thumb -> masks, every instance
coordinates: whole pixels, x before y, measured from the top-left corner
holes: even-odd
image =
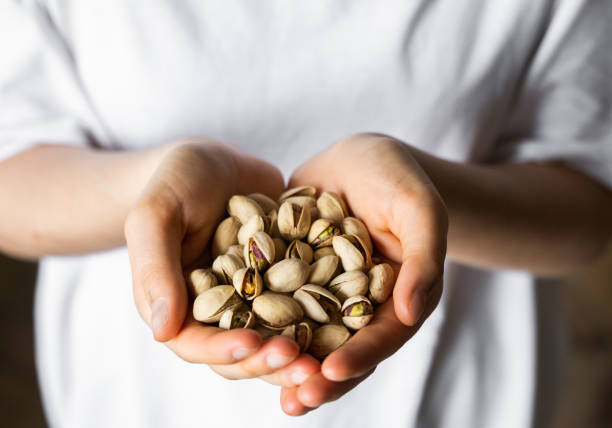
[[[151,326],[156,341],[166,342],[176,336],[185,319],[187,307],[187,294],[182,273],[181,260],[181,243],[183,235],[179,205],[170,198],[156,196],[154,197],[145,197],[129,214],[125,224],[125,233],[130,259],[133,280],[134,298],[141,317]]]

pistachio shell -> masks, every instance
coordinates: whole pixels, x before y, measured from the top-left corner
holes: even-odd
[[[368,268],[371,263],[371,256],[367,249],[362,244],[359,238],[352,235],[341,235],[333,238],[332,243],[335,252],[342,261],[342,265],[345,271],[360,270],[364,270]]]
[[[244,248],[244,260],[247,267],[252,267],[260,271],[265,271],[275,259],[275,246],[274,242],[270,236],[264,232],[257,232],[249,238],[247,243]]]
[[[311,265],[310,272],[307,282],[310,283],[322,286],[326,285],[337,273],[339,266],[339,257],[332,255],[325,256],[316,261]]]
[[[219,327],[227,330],[231,329],[240,328],[252,328],[255,324],[255,317],[252,311],[248,310],[248,306],[240,305],[235,308],[226,310],[221,317],[219,321]]]
[[[268,212],[267,217],[269,222],[269,226],[267,232],[271,237],[275,238],[279,238],[281,237],[280,232],[278,228],[278,217],[277,210],[272,210]]]
[[[253,193],[248,195],[248,197],[258,203],[260,207],[264,210],[265,213],[269,213],[270,211],[278,209],[278,204],[272,199],[266,195],[259,193]]]
[[[249,220],[251,216],[256,215],[264,216],[264,212],[261,206],[256,202],[252,199],[245,196],[239,195],[233,195],[228,202],[227,210],[230,216],[234,216],[238,218],[243,225]]]
[[[312,330],[310,326],[307,322],[301,322],[287,327],[282,331],[281,335],[288,337],[295,341],[299,345],[300,352],[305,352],[310,345],[312,338]]]
[[[252,300],[263,292],[263,280],[259,272],[251,267],[248,268],[243,268],[236,271],[233,276],[232,281],[237,293],[246,300]]]
[[[218,282],[216,277],[210,269],[197,268],[189,271],[185,272],[185,280],[189,290],[192,295],[197,297],[200,294],[210,288],[217,286]]]
[[[368,271],[369,283],[369,298],[378,303],[382,303],[386,301],[391,293],[392,292],[395,278],[394,272],[391,266],[385,262],[374,266]]]
[[[342,229],[344,234],[348,234],[353,235],[359,237],[362,241],[364,245],[371,254],[373,253],[373,246],[370,235],[365,225],[362,221],[357,218],[353,217],[347,217],[342,220]]]
[[[229,285],[221,285],[209,289],[200,294],[194,301],[193,310],[193,315],[196,320],[207,323],[211,323],[219,321],[224,312],[242,303],[242,301],[235,291],[233,287]]]
[[[307,209],[310,211],[313,207],[316,208],[316,200],[314,197],[306,196],[293,196],[288,198],[287,198],[282,201],[283,203],[288,202],[299,206]]]
[[[264,340],[274,336],[278,335],[282,332],[278,330],[273,330],[262,325],[256,320],[255,326],[254,327],[255,331],[257,331]]]
[[[298,301],[304,310],[305,315],[317,322],[324,323],[330,322],[332,313],[340,311],[341,305],[340,301],[331,293],[323,287],[311,284],[307,284],[295,291],[293,295],[294,299]]]
[[[296,239],[301,239],[306,236],[310,227],[310,211],[296,204],[292,204],[291,202],[285,202],[279,207],[278,218],[278,228],[280,233],[283,238],[289,241]]]
[[[318,209],[320,217],[331,220],[334,223],[339,225],[348,214],[346,206],[344,202],[340,196],[333,192],[323,192],[317,200],[316,205]]]
[[[217,228],[213,237],[212,246],[212,254],[214,258],[227,252],[228,248],[232,245],[238,243],[237,237],[241,224],[241,223],[237,217],[228,217],[221,222]]]
[[[283,201],[285,199],[289,197],[296,196],[307,196],[314,197],[316,194],[316,188],[312,186],[298,186],[300,187],[291,188],[287,190],[279,197],[279,201]]]
[[[287,250],[287,246],[282,238],[273,238],[273,240],[275,247],[275,258],[274,262],[276,263],[282,260],[283,260],[284,257]]]
[[[263,217],[258,215],[254,215],[245,223],[241,226],[239,230],[237,235],[238,243],[245,246],[247,242],[250,237],[257,232],[263,232],[269,229],[270,221],[268,217]]]
[[[217,277],[218,283],[224,285],[231,284],[232,277],[237,270],[245,267],[243,260],[233,255],[224,254],[217,257],[213,262],[212,266],[212,270],[216,277]]]
[[[232,255],[237,257],[241,260],[243,259],[244,249],[244,245],[237,244],[231,245],[225,254]]]
[[[301,260],[293,258],[289,259],[285,259],[271,266],[264,275],[264,280],[266,287],[272,291],[279,292],[293,292],[304,284],[308,277],[310,269],[309,265]]]
[[[330,324],[328,325],[324,325],[315,330],[314,330],[311,344],[308,351],[316,358],[322,359],[345,343],[350,337],[350,333],[345,326]]]
[[[300,321],[303,317],[303,311],[299,303],[289,296],[266,291],[253,301],[252,309],[261,324],[270,329],[275,330],[282,330],[292,324]]]
[[[328,288],[339,300],[343,302],[348,298],[359,295],[365,295],[368,291],[368,276],[361,271],[349,271],[339,275],[333,279],[331,281]]]
[[[289,245],[286,250],[285,254],[285,258],[296,258],[301,260],[309,264],[313,261],[313,251],[311,246],[299,240],[293,240]]]
[[[314,260],[316,261],[322,258],[323,257],[330,255],[336,256],[332,246],[328,246],[330,247],[322,247],[314,251],[313,256]]]
[[[331,246],[333,237],[340,235],[340,229],[328,219],[319,219],[312,223],[307,238],[308,243],[315,248],[321,248],[327,246]]]
[[[343,315],[342,320],[344,324],[351,329],[357,330],[363,327],[369,323],[373,316],[373,307],[370,301],[365,296],[354,296],[347,299],[342,306],[342,313]]]

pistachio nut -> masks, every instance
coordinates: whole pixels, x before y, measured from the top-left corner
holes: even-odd
[[[278,209],[278,204],[271,198],[261,193],[253,193],[246,196],[258,203],[260,207],[264,210],[265,213],[269,213],[270,211]]]
[[[307,282],[321,286],[325,286],[337,273],[339,269],[339,257],[333,255],[329,255],[321,258],[313,263],[310,268],[310,273]]]
[[[325,256],[332,255],[336,255],[334,251],[332,246],[328,246],[330,247],[323,247],[319,248],[314,251],[313,256],[314,260],[316,261],[320,259]]]
[[[308,264],[300,259],[291,258],[282,260],[276,263],[269,268],[264,275],[264,281],[267,288],[275,292],[293,292],[306,283],[306,281],[309,275],[310,268]]]
[[[299,322],[301,323],[294,324],[287,327],[282,331],[281,335],[288,337],[295,341],[298,345],[301,352],[305,352],[310,345],[312,338],[312,330],[310,325],[306,322]]]
[[[290,202],[284,202],[279,209],[277,222],[279,231],[282,237],[288,241],[304,238],[307,234],[310,227],[310,210]]]
[[[217,228],[213,237],[212,246],[212,254],[214,258],[227,252],[228,248],[232,245],[238,243],[237,235],[241,225],[240,220],[236,217],[231,216],[222,221]]]
[[[373,307],[371,302],[364,296],[354,296],[347,299],[342,306],[342,322],[349,328],[353,330],[357,330],[363,327],[369,323],[373,316]]]
[[[228,330],[238,328],[252,328],[255,324],[255,317],[252,311],[249,310],[248,306],[244,305],[240,305],[234,308],[226,310],[221,317],[219,321],[219,327]]]
[[[392,292],[394,283],[394,272],[392,267],[386,263],[382,263],[374,266],[368,271],[369,283],[369,290],[368,297],[376,303],[382,303],[386,301]]]
[[[317,322],[324,323],[330,322],[333,313],[341,310],[341,302],[330,292],[326,289],[320,286],[311,284],[307,284],[294,291],[293,298],[299,302],[303,309],[306,316]]]
[[[216,277],[210,269],[197,268],[185,272],[185,281],[191,294],[196,297],[203,292],[210,288],[217,286],[218,282]]]
[[[252,267],[260,271],[267,269],[272,264],[275,259],[275,247],[274,242],[270,236],[264,232],[255,232],[248,240],[244,248],[244,261],[248,267]]]
[[[230,216],[234,216],[238,218],[243,225],[254,215],[264,216],[264,212],[261,206],[257,202],[252,199],[242,195],[234,195],[229,199],[227,209]]]
[[[361,271],[349,271],[341,274],[332,279],[328,287],[331,292],[342,302],[351,297],[359,295],[365,295],[368,291],[368,276]]]
[[[244,245],[237,244],[233,244],[235,245],[230,246],[226,252],[225,254],[232,255],[237,257],[241,260],[243,259],[244,249]]]
[[[316,188],[312,186],[301,186],[293,188],[287,190],[279,196],[279,201],[282,201],[290,197],[295,196],[305,196],[314,197],[316,194]]]
[[[234,287],[239,295],[246,300],[252,300],[263,292],[263,280],[259,272],[251,267],[247,268],[243,268],[236,271],[233,276],[232,280]]]
[[[331,220],[334,223],[339,225],[348,214],[346,206],[342,198],[334,192],[330,192],[324,191],[319,197],[316,202],[320,217]]]
[[[276,263],[283,259],[287,250],[287,246],[282,238],[273,238],[273,240],[275,248],[275,258],[274,262]]]
[[[373,246],[370,235],[365,225],[362,221],[357,218],[353,217],[345,217],[342,221],[342,230],[344,234],[348,234],[356,236],[360,238],[365,246],[372,255],[373,252]]]
[[[292,196],[285,199],[281,202],[288,202],[305,208],[311,211],[312,208],[316,208],[316,200],[314,197],[306,196]]]
[[[221,285],[209,289],[198,295],[194,302],[193,309],[193,315],[196,320],[207,323],[213,323],[219,321],[224,312],[237,306],[243,303],[231,285]]]
[[[252,309],[260,323],[267,328],[274,330],[283,330],[288,326],[302,320],[304,313],[299,303],[291,297],[286,295],[266,291],[262,294],[254,299]]]
[[[268,232],[270,224],[270,219],[266,216],[263,217],[258,215],[254,215],[245,223],[241,226],[237,234],[238,244],[245,245],[250,237],[257,232]]]
[[[267,231],[271,237],[275,238],[279,238],[281,237],[280,232],[278,228],[278,215],[277,210],[272,210],[268,212],[267,216],[269,223],[268,231]]]
[[[299,240],[293,240],[289,245],[286,250],[285,254],[285,258],[296,258],[301,260],[309,264],[313,261],[313,251],[311,246]]]
[[[342,325],[328,324],[329,325],[324,325],[314,330],[312,338],[311,344],[308,350],[315,358],[322,359],[345,343],[350,337],[350,333],[347,328]]]
[[[254,329],[264,340],[276,335],[280,335],[281,331],[268,328],[256,321],[254,328]]]
[[[317,249],[327,246],[331,246],[333,237],[340,235],[340,228],[337,226],[328,219],[318,219],[312,223],[309,231],[307,240],[310,245]]]
[[[219,256],[213,261],[212,268],[213,272],[217,278],[219,284],[227,285],[232,283],[232,278],[234,274],[237,270],[245,267],[244,262],[239,258],[233,255],[224,254]]]
[[[359,270],[365,270],[371,265],[371,255],[359,238],[353,235],[341,235],[333,237],[332,244],[335,252],[341,260],[344,271]]]

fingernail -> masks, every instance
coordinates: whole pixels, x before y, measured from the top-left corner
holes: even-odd
[[[256,350],[255,348],[249,348],[239,347],[241,348],[236,348],[232,353],[232,357],[236,360],[241,360],[253,354]]]
[[[300,372],[293,372],[290,376],[291,382],[295,385],[299,385],[303,383],[306,379],[307,377],[304,373]]]
[[[283,355],[273,353],[266,356],[266,362],[269,368],[276,369],[287,365],[291,360],[291,359]]]
[[[162,298],[157,298],[159,299],[155,300],[152,306],[151,318],[150,323],[151,321],[152,328],[155,334],[159,334],[168,321],[168,305],[166,299]]]
[[[418,289],[413,293],[412,300],[410,304],[410,312],[414,320],[415,325],[421,317],[425,307],[426,298],[426,294],[424,290]]]

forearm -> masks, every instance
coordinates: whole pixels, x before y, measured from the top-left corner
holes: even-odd
[[[41,145],[6,160],[0,163],[0,207],[0,251],[19,257],[36,258],[44,255],[81,253],[108,249],[124,244],[123,224],[129,208],[133,204],[157,165],[163,149],[134,152],[115,152],[54,145]]]
[[[445,161],[420,152],[415,151],[414,155],[434,182],[447,206],[449,214],[448,254],[455,260],[486,268],[502,268],[526,270],[545,276],[565,275],[583,267],[599,255],[607,243],[612,232],[612,197],[609,191],[581,174],[561,165],[547,164],[517,164],[490,166],[469,165]]]

